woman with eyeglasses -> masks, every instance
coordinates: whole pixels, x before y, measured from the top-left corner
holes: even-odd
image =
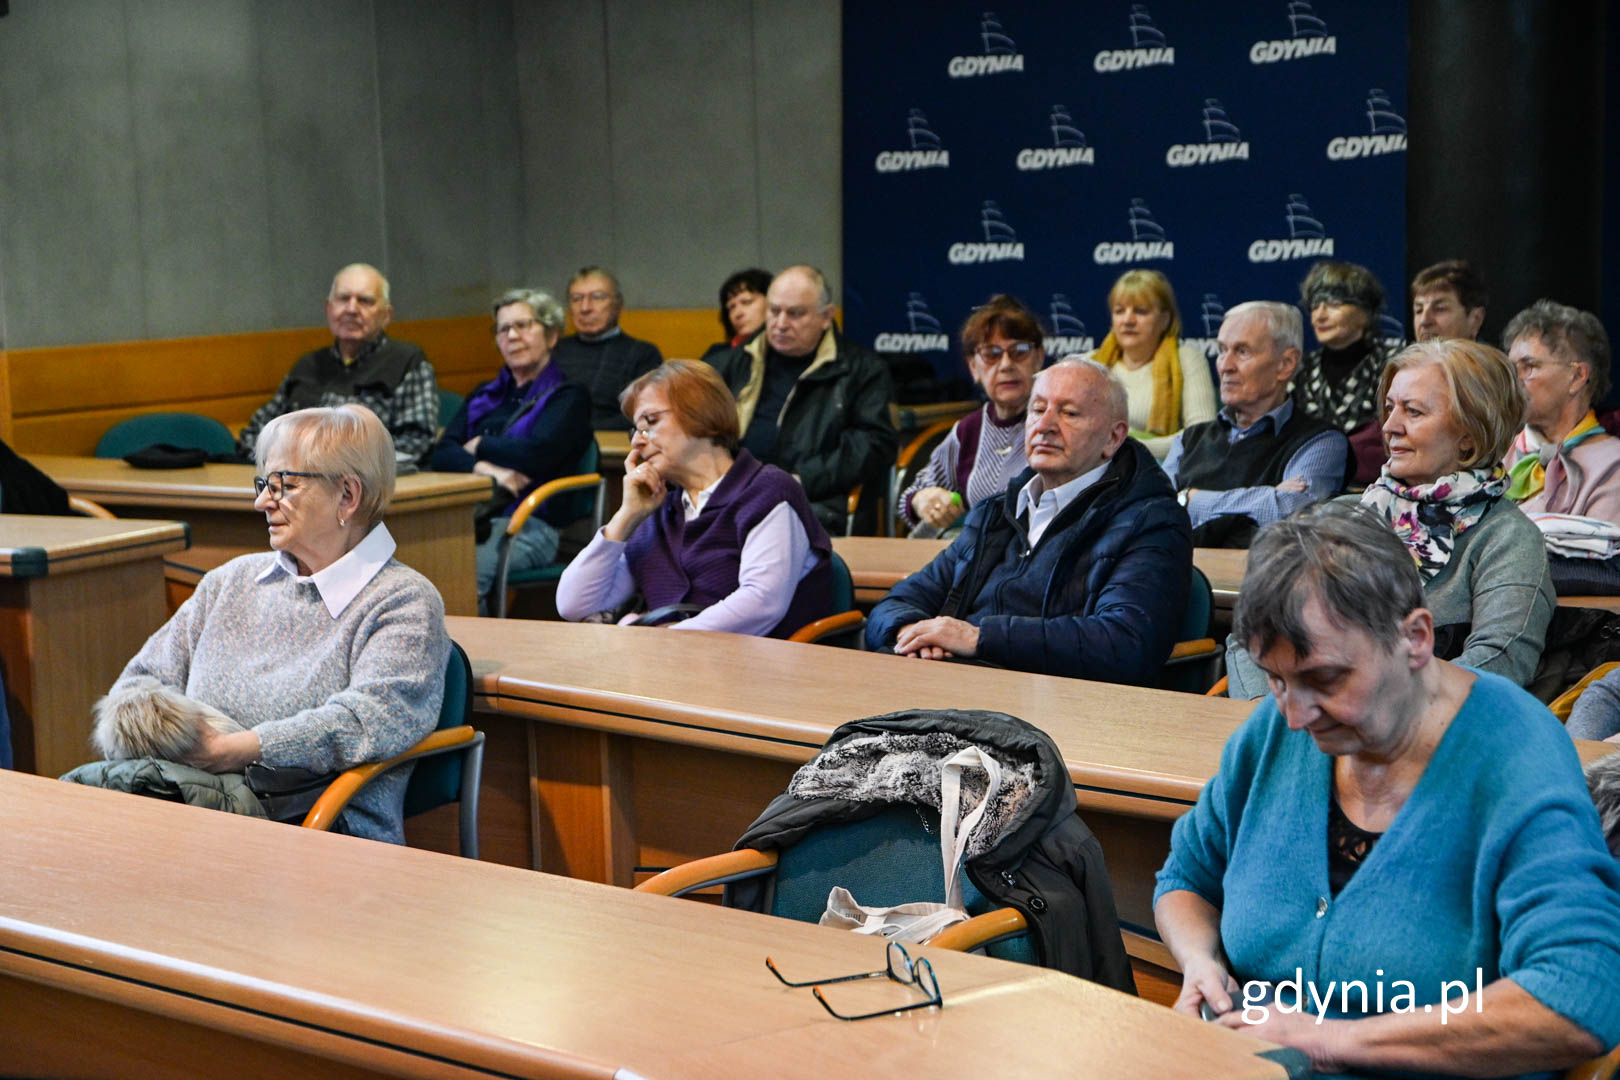
[[[419,741],[438,724],[449,645],[442,600],[431,582],[393,557],[397,546],[381,519],[395,487],[394,443],[382,422],[367,407],[352,405],[295,411],[269,421],[256,443],[255,507],[266,515],[271,552],[240,556],[206,575],[194,593],[128,664],[114,687],[144,675],[224,713],[248,730],[227,734],[199,721],[197,749],[185,763],[215,773],[238,773],[253,763],[331,773],[398,755]],[[411,769],[407,766],[380,777],[358,793],[335,823],[340,832],[403,844],[402,800]]]
[[[1378,316],[1386,298],[1382,285],[1368,268],[1354,263],[1326,260],[1314,264],[1301,284],[1301,302],[1320,347],[1305,355],[1295,379],[1295,403],[1307,414],[1332,423],[1349,437],[1356,470],[1347,482],[1359,488],[1376,481],[1385,458],[1380,426],[1379,380],[1391,353],[1378,337]]]
[[[478,387],[455,414],[428,455],[429,468],[443,472],[474,472],[494,478],[497,498],[484,536],[482,523],[476,553],[479,614],[486,613],[488,594],[497,572],[502,539],[513,510],[538,485],[576,472],[592,438],[590,397],[586,388],[566,381],[561,366],[551,362],[566,317],[562,305],[546,293],[531,289],[512,289],[493,303],[495,344],[506,362],[496,378]],[[544,567],[556,558],[560,527],[568,525],[566,501],[553,500],[529,517],[510,542],[509,572]]]
[[[570,622],[634,607],[621,621],[655,626],[674,619],[677,627],[785,638],[805,624],[831,614],[831,543],[797,480],[777,467],[762,464],[740,446],[740,423],[734,398],[717,373],[703,362],[674,360],[635,380],[621,393],[621,408],[632,425],[631,449],[626,459],[622,506],[561,576],[556,597],[558,612]]]
[[[1108,297],[1112,329],[1090,358],[1112,369],[1127,391],[1130,431],[1161,463],[1168,453],[1175,435],[1185,427],[1213,419],[1217,405],[1209,363],[1199,348],[1180,343],[1181,323],[1174,292],[1167,278],[1157,270],[1135,269],[1126,272],[1113,284]]]
[[[1002,495],[1010,481],[1025,470],[1024,420],[1036,373],[1045,365],[1044,330],[1038,317],[1018,299],[1001,293],[971,312],[960,333],[964,354],[975,382],[983,388],[987,404],[958,421],[898,498],[897,512],[913,529],[913,536],[934,537],[952,526],[977,502]]]

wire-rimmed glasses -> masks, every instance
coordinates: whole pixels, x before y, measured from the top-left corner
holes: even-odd
[[[765,961],[767,967],[781,983],[792,988],[812,987],[812,993],[827,1012],[835,1018],[846,1021],[855,1021],[919,1009],[943,1006],[943,999],[931,962],[926,958],[912,959],[902,943],[893,941],[887,944],[885,969],[808,981],[791,981],[785,978],[768,956]],[[834,1010],[821,992],[821,985],[877,978],[885,977],[902,985],[915,985],[927,996],[926,1000],[907,1005],[856,1015],[845,1015]]]
[[[285,470],[275,470],[262,477],[253,476],[253,484],[256,497],[268,490],[272,501],[280,502],[286,495],[285,477],[329,479],[326,474]]]

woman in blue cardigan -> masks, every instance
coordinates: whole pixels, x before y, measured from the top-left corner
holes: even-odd
[[[1435,658],[1434,627],[1412,559],[1381,519],[1357,508],[1331,504],[1268,527],[1254,545],[1234,627],[1269,677],[1272,693],[1230,740],[1195,809],[1177,822],[1155,894],[1156,923],[1185,975],[1177,1008],[1306,1052],[1319,1073],[1398,1070],[1404,1075],[1509,1075],[1569,1067],[1620,1042],[1620,865],[1606,850],[1573,746],[1546,708],[1504,678]]]

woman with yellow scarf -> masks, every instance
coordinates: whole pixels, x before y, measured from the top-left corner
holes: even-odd
[[[1123,274],[1112,287],[1108,298],[1112,322],[1111,331],[1090,358],[1111,368],[1127,391],[1131,435],[1142,442],[1162,462],[1176,433],[1186,426],[1213,419],[1217,405],[1208,362],[1199,348],[1180,345],[1180,318],[1173,290],[1164,275],[1155,270],[1133,269]]]

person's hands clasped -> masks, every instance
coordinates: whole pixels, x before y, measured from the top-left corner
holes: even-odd
[[[472,471],[477,474],[490,476],[496,484],[507,491],[515,497],[521,496],[530,485],[531,481],[529,477],[517,470],[496,465],[487,461],[479,461],[474,466]]]
[[[1305,477],[1291,477],[1277,484],[1275,489],[1280,492],[1303,493],[1309,489]]]
[[[977,654],[979,641],[979,627],[955,618],[940,616],[907,625],[899,631],[893,649],[895,654],[935,660],[956,657],[970,658]]]
[[[959,497],[949,490],[942,487],[932,486],[920,490],[913,495],[911,503],[912,512],[928,525],[941,529],[947,528],[962,516],[965,509]]]
[[[223,734],[205,721],[198,721],[198,741],[184,763],[211,773],[229,773],[240,772],[259,759],[262,747],[258,734],[251,730]]]

